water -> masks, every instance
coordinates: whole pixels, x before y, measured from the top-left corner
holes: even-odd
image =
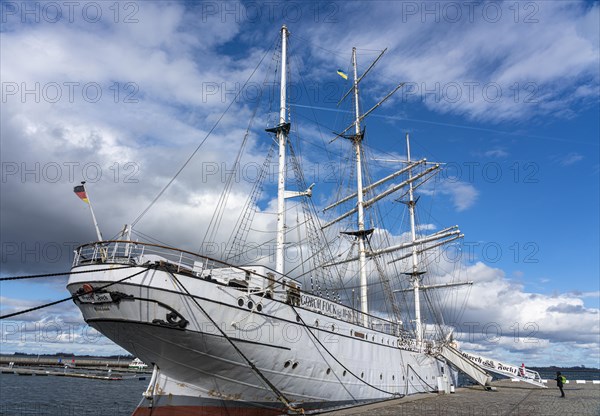
[[[114,381],[96,380],[51,376],[20,376],[12,374],[0,374],[0,415],[15,416],[130,416],[140,401],[149,379],[143,380],[136,378]]]
[[[548,385],[551,386],[555,385],[554,379],[556,378],[556,372],[560,371],[566,378],[572,382],[576,380],[600,380],[600,369],[577,369],[543,368],[535,368],[533,367],[529,369],[532,370],[537,371],[542,379],[548,380]],[[458,380],[458,386],[469,386],[475,383],[462,373],[459,373]],[[503,379],[503,377],[496,376],[493,374],[494,379]]]
[[[141,395],[148,383],[149,375],[142,381],[137,377],[115,381],[94,380],[52,376],[19,376],[12,374],[0,374],[0,415],[15,416],[130,416],[141,400]],[[600,370],[587,371],[573,370],[560,370],[570,380],[600,380]],[[556,375],[556,369],[539,370],[542,378],[549,379],[549,386]],[[463,384],[470,384],[465,378],[459,377],[459,385]]]
[[[600,369],[551,369],[545,368],[537,370],[540,375],[542,379],[547,379],[550,381],[556,379],[556,372],[559,371],[569,380],[573,382],[576,380],[600,380]]]

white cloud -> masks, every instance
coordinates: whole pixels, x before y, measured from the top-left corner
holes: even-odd
[[[567,154],[557,158],[560,164],[560,165],[565,167],[570,166],[580,161],[584,158],[584,156],[576,152],[571,152]]]
[[[330,45],[328,49],[338,49],[338,45],[356,45],[368,55],[360,59],[366,67],[371,58],[372,50],[391,49],[380,63],[379,76],[373,77],[382,82],[389,81],[388,87],[398,81],[408,81],[410,85],[399,92],[396,98],[404,101],[419,100],[435,111],[463,115],[471,119],[496,121],[511,120],[524,120],[539,114],[570,115],[563,110],[576,102],[595,102],[598,87],[599,31],[598,23],[600,6],[583,2],[534,2],[535,10],[519,9],[520,14],[516,15],[512,3],[494,3],[494,7],[487,7],[491,2],[478,3],[470,13],[468,4],[462,4],[461,17],[456,19],[445,12],[443,4],[411,3],[417,12],[408,11],[406,3],[369,2],[369,13],[361,13],[360,22],[348,19],[347,24],[359,24],[363,29],[358,33],[335,27],[316,28],[311,36],[321,44]],[[316,53],[326,61],[331,61],[331,55],[317,49]],[[344,4],[344,10],[354,10],[360,7],[356,4]],[[501,17],[497,19],[488,12],[498,9]],[[583,85],[593,85],[592,88],[578,88]],[[341,64],[346,62],[340,56],[338,60]]]
[[[501,158],[505,157],[509,155],[507,151],[501,148],[495,148],[484,152],[484,156],[489,157]]]
[[[563,364],[576,363],[575,359],[588,360],[587,355],[600,347],[600,310],[593,308],[586,308],[581,296],[566,293],[553,296],[525,292],[522,286],[509,281],[502,270],[493,268],[479,262],[466,269],[468,277],[475,282],[471,290],[469,301],[463,316],[463,324],[458,338],[465,342],[464,349],[473,348],[473,343],[477,343],[483,348],[502,356],[516,356],[513,351],[521,351],[521,358],[530,360],[538,355],[537,365],[549,364],[548,357],[544,361],[544,354],[548,348],[558,350],[568,346],[571,350],[570,354],[564,357],[554,357]]]
[[[466,210],[474,205],[479,195],[479,191],[471,184],[459,181],[444,181],[438,187],[436,191],[444,195],[448,195],[450,198],[455,209],[459,212]]]
[[[52,25],[12,24],[1,36],[3,86],[9,83],[20,91],[3,98],[1,117],[2,161],[14,164],[19,171],[2,182],[2,242],[85,242],[95,237],[86,206],[72,196],[72,187],[80,181],[84,165],[99,166],[103,177],[88,184],[100,224],[107,234],[113,234],[148,205],[205,135],[233,97],[222,93],[246,79],[269,45],[263,34],[272,32],[274,24],[249,25],[219,16],[206,20],[182,3],[142,2],[137,24],[90,25],[85,22]],[[376,81],[364,91],[375,97],[400,80],[417,82],[417,93],[398,95],[395,99],[419,99],[424,89],[440,87],[439,97],[427,96],[426,105],[435,111],[453,113],[480,120],[521,120],[540,113],[555,113],[572,104],[597,98],[598,26],[598,4],[538,2],[540,24],[515,23],[509,18],[495,24],[479,19],[474,22],[423,24],[420,16],[403,16],[402,3],[370,2],[367,14],[362,3],[343,3],[344,24],[318,24],[313,21],[295,27],[290,43],[306,51],[306,69],[322,80],[331,66],[344,68],[352,45],[364,50],[391,47],[369,81]],[[468,272],[476,281],[463,322],[500,323],[504,335],[494,345],[478,334],[485,347],[506,355],[516,348],[537,355],[546,346],[598,353],[598,311],[584,306],[581,299],[592,295],[564,294],[553,297],[524,292],[522,287],[507,280],[502,271],[477,263]],[[140,230],[193,251],[199,247],[223,183],[221,173],[237,150],[252,108],[235,105],[197,158],[142,221]],[[465,211],[476,203],[480,191],[467,182],[443,182],[436,190],[449,197],[456,211]],[[71,303],[69,308],[55,308],[25,316],[31,325],[56,322],[47,318],[53,315],[64,328],[70,322],[81,322],[77,309]],[[231,194],[220,238],[226,241],[250,183],[241,182]],[[3,273],[55,267],[62,269],[69,263],[24,262],[17,254],[3,264]],[[503,93],[500,102],[485,101],[479,88],[471,101],[465,83],[499,83]],[[520,334],[529,334],[524,326],[531,321],[539,325],[535,337],[541,347],[511,342],[513,323],[518,322]],[[250,137],[248,163],[262,163],[265,137]],[[1,298],[4,313],[43,302]],[[83,94],[83,85],[96,82],[104,93],[98,103]],[[229,51],[230,42],[240,35],[253,40],[254,48]],[[462,95],[458,102],[451,103],[448,95],[450,83],[459,83]],[[273,215],[259,215],[256,230],[272,228]],[[63,93],[56,104],[42,98],[51,92],[55,82]],[[63,348],[68,339],[62,335],[42,348]],[[61,177],[56,183],[47,179],[55,163],[61,168]],[[23,95],[23,86],[36,89],[37,82],[42,100],[34,101],[34,94]],[[560,162],[569,166],[583,157],[574,152]],[[91,347],[97,352],[117,348],[99,341]],[[15,348],[40,346],[16,337]],[[506,157],[503,148],[488,150],[488,157]],[[523,88],[516,103],[511,88],[517,82]],[[261,200],[264,211],[273,211],[272,198]],[[77,83],[71,103],[68,83]],[[434,224],[423,224],[419,230],[435,230]],[[361,33],[346,30],[354,24],[362,28]],[[72,178],[67,164],[77,163]],[[134,91],[132,103],[123,102],[126,96]],[[361,55],[360,60],[363,70],[369,59]],[[380,156],[384,158],[403,158],[395,153]],[[523,102],[531,94],[539,103]],[[394,238],[381,230],[377,238]],[[208,167],[220,169],[213,175],[207,175]],[[79,351],[90,349],[74,341]],[[316,128],[308,134],[319,138]],[[319,58],[326,66],[308,58]],[[314,159],[325,159],[322,151]]]

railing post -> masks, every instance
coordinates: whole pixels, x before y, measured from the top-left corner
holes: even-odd
[[[179,272],[181,268],[181,264],[183,255],[183,252],[180,252],[179,260],[178,264],[178,268],[177,271]]]

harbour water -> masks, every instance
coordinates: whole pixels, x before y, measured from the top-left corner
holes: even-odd
[[[130,416],[140,401],[149,379],[141,380],[137,377],[114,381],[95,380],[52,376],[20,376],[13,374],[0,374],[0,415],[15,416]]]
[[[110,381],[50,376],[20,376],[13,374],[0,374],[0,415],[9,416],[130,416],[140,401],[148,382],[148,377],[142,380],[133,374],[123,374],[123,380]],[[573,383],[577,380],[600,380],[600,370],[588,371],[571,370],[562,370],[562,373]],[[549,387],[554,387],[555,370],[540,371],[541,377],[549,379]]]

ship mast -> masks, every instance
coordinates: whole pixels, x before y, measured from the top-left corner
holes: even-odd
[[[286,148],[290,124],[286,122],[286,80],[287,64],[286,60],[287,56],[287,38],[288,34],[287,27],[284,25],[281,30],[282,39],[281,56],[281,71],[279,125],[276,128],[277,137],[279,149],[278,160],[278,193],[277,216],[276,261],[275,269],[279,274],[284,274],[284,256],[285,234],[285,187],[286,165]]]
[[[352,50],[352,59],[354,83],[354,97],[355,119],[354,123],[355,133],[353,137],[356,165],[357,191],[357,207],[358,229],[356,235],[358,239],[359,251],[359,266],[360,288],[360,301],[363,325],[368,327],[368,298],[367,287],[366,258],[365,241],[367,234],[365,230],[364,216],[363,185],[361,155],[362,152],[361,145],[363,134],[361,133],[360,122],[359,97],[356,52],[355,46]]]
[[[280,100],[279,124],[272,128],[265,129],[268,132],[276,134],[278,145],[278,185],[277,218],[276,253],[275,266],[275,270],[282,275],[285,271],[285,200],[290,198],[303,197],[312,197],[312,192],[313,184],[303,191],[292,191],[286,190],[286,150],[288,143],[288,137],[290,129],[290,123],[287,119],[286,115],[287,107],[286,100],[287,76],[287,38],[289,35],[287,28],[284,24],[281,29],[282,35],[281,63]]]
[[[415,332],[417,347],[420,349],[422,342],[422,325],[421,318],[420,295],[419,291],[421,282],[421,276],[425,272],[418,270],[417,244],[414,243],[417,241],[415,221],[415,208],[416,202],[414,198],[413,184],[410,180],[408,192],[408,204],[411,232],[412,244],[412,267],[411,272],[407,273],[410,277],[413,285],[415,313]],[[406,134],[407,157],[407,161],[410,166],[411,161],[409,133]],[[408,174],[409,180],[412,179],[412,169],[408,169]]]

